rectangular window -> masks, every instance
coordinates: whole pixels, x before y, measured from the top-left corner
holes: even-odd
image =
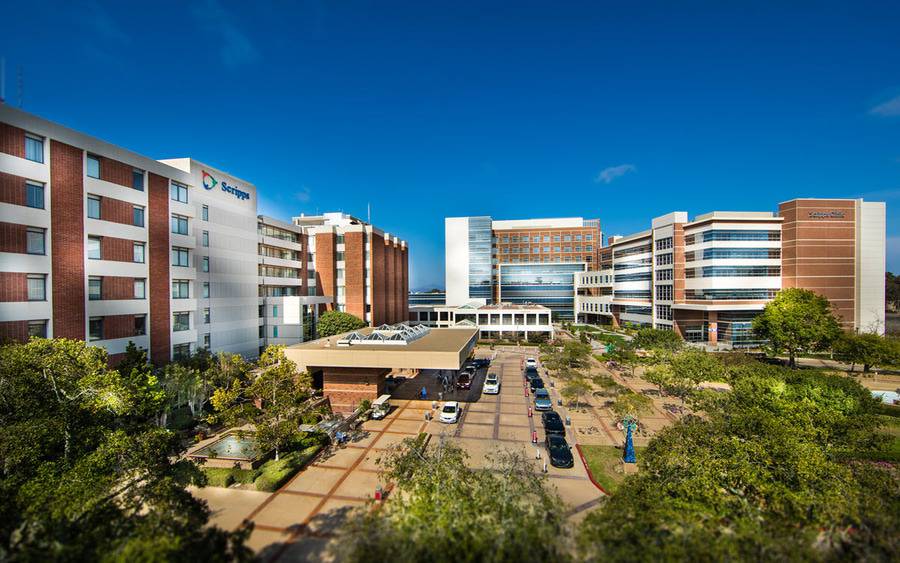
[[[585,237],[585,241],[592,241],[592,234],[586,234]]]
[[[101,340],[103,337],[103,317],[92,317],[89,321],[89,340]]]
[[[582,239],[582,235],[578,234],[574,236],[576,242],[580,242]]]
[[[47,334],[47,320],[34,320],[32,321],[28,321],[28,336],[31,337],[46,338]]]
[[[189,299],[189,280],[172,280],[172,299]]]
[[[146,335],[146,315],[136,315],[134,318],[134,336]]]
[[[46,301],[46,275],[40,274],[29,274],[27,277],[27,292],[29,301]]]
[[[172,266],[189,267],[189,252],[187,248],[173,247],[172,250]]]
[[[140,206],[134,206],[133,211],[133,222],[134,226],[143,227],[144,225],[144,208]]]
[[[171,232],[177,234],[188,235],[188,218],[185,216],[177,215],[173,214],[171,217]]]
[[[258,337],[262,339],[263,338],[265,338],[265,327],[262,325],[261,324],[258,328]]]
[[[545,235],[542,237],[542,241],[546,243],[549,242],[550,242],[550,237],[549,235]]]
[[[278,337],[278,326],[276,325],[277,326],[273,326],[273,337],[276,338]]]
[[[136,242],[133,245],[133,262],[138,263],[145,263],[145,244]]]
[[[173,360],[185,360],[190,358],[191,352],[191,348],[190,343],[185,343],[181,344],[173,345]]]
[[[45,229],[33,227],[28,227],[26,231],[26,250],[28,254],[35,254],[42,255],[46,254],[45,247]]]
[[[203,232],[202,230],[202,246],[207,247],[209,246],[209,231],[204,230]]]
[[[29,207],[42,209],[45,207],[44,198],[44,194],[45,188],[44,184],[30,181],[26,181],[26,205]]]
[[[209,257],[203,257],[201,263],[201,271],[204,272],[209,272]]]
[[[205,298],[209,298],[210,296],[210,283],[208,282],[203,282],[202,289],[202,297]]]
[[[146,299],[146,280],[142,278],[140,279],[134,279],[134,299]]]
[[[188,203],[188,189],[185,185],[175,182],[171,182],[170,188],[171,200],[184,203]]]
[[[40,163],[44,163],[44,138],[34,135],[26,134],[25,141],[25,158],[32,161]]]
[[[203,335],[203,344],[205,348],[209,349],[210,347],[210,335],[211,334],[207,333]]]
[[[88,218],[101,219],[101,206],[100,197],[91,195],[89,195],[87,199],[87,214]]]
[[[671,301],[673,298],[673,285],[657,285],[656,288],[656,299],[662,301]]]
[[[210,307],[209,309],[208,307],[203,309],[203,320],[204,324],[210,324]]]
[[[340,234],[336,235],[336,244],[344,244],[344,236],[345,235]]]
[[[137,190],[144,191],[144,171],[137,169],[133,169],[132,176],[132,187]]]
[[[91,276],[93,277],[89,277],[89,283],[88,288],[89,300],[98,300],[102,299],[102,277]]]
[[[94,178],[99,179],[101,175],[100,168],[100,161],[98,157],[91,155],[87,155],[87,176]]]
[[[345,259],[343,250],[338,252],[336,252],[335,259],[337,261],[344,261]]]
[[[662,250],[671,249],[673,246],[673,237],[665,237],[667,238],[658,239],[656,242],[656,250]]]
[[[173,314],[173,332],[185,331],[190,330],[190,312],[178,312]]]
[[[209,209],[208,205],[203,205],[202,208],[202,212],[201,217],[203,221],[208,221],[209,219]]]
[[[521,242],[525,242],[526,243],[530,241],[529,236],[525,235],[520,238]]]
[[[563,242],[571,242],[572,240],[572,236],[570,235],[564,235],[563,240]]]
[[[88,238],[88,258],[91,259],[98,260],[102,259],[101,250],[101,241],[100,237],[90,236]]]
[[[272,310],[272,314],[273,318],[277,318],[278,316],[278,307],[277,305],[273,305]]]
[[[673,269],[665,269],[663,270],[656,270],[656,281],[667,281],[673,279]]]
[[[656,257],[656,265],[669,265],[673,263],[673,254],[669,253],[658,255]]]

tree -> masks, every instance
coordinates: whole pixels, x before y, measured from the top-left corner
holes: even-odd
[[[307,373],[299,374],[295,363],[286,357],[283,346],[268,346],[260,356],[258,372],[247,380],[234,379],[229,386],[216,389],[211,399],[216,412],[211,419],[233,426],[253,424],[256,432],[256,441],[262,451],[274,451],[276,460],[280,460],[280,454],[298,442],[305,435],[299,429],[308,406],[307,402],[311,395],[311,379]]]
[[[653,350],[657,349],[674,351],[680,349],[684,343],[680,336],[673,331],[667,330],[648,328],[643,328],[638,331],[633,340],[634,347],[638,349],[647,350]]]
[[[187,361],[168,364],[164,369],[163,376],[164,384],[172,396],[176,406],[187,405],[193,417],[197,417],[202,414],[216,388],[230,387],[234,380],[247,381],[251,367],[240,355],[221,352],[215,356],[210,355],[204,350]]]
[[[630,342],[628,345],[617,346],[608,356],[614,361],[629,369],[630,374],[633,378],[635,374],[635,368],[641,362],[635,351],[633,346]]]
[[[802,353],[826,348],[841,334],[839,323],[832,312],[830,303],[826,298],[806,289],[796,288],[789,288],[780,291],[772,302],[768,303],[761,314],[753,320],[753,330],[760,337],[767,340],[773,353],[788,353],[790,367],[796,367],[796,356]]]
[[[857,363],[862,364],[864,373],[868,373],[871,367],[900,361],[900,355],[896,340],[883,337],[877,334],[866,333],[860,334],[845,332],[834,342],[834,351],[838,358],[851,363],[851,372]]]
[[[592,350],[590,344],[586,344],[575,340],[567,340],[562,346],[554,347],[548,354],[544,363],[551,369],[557,370],[576,369],[583,367],[588,364]]]
[[[355,316],[345,312],[337,311],[328,311],[319,316],[317,327],[317,334],[319,338],[323,338],[360,329],[368,325],[364,321]]]
[[[897,309],[900,305],[900,277],[890,272],[886,272],[885,276],[886,276],[885,298],[890,309]]]
[[[628,418],[638,420],[644,414],[652,411],[652,400],[644,395],[629,390],[618,395],[615,401],[611,407],[612,411],[620,421]]]
[[[561,390],[561,395],[577,408],[581,405],[582,401],[581,399],[592,389],[588,381],[582,377],[574,377],[567,381]]]
[[[394,482],[401,491],[375,510],[370,506],[361,507],[349,515],[333,545],[335,560],[348,562],[387,561],[402,563],[429,561],[540,562],[569,560],[566,543],[565,511],[559,499],[530,461],[518,453],[502,452],[489,459],[488,471],[467,467],[465,451],[453,443],[442,441],[424,450],[417,439],[407,439],[381,458],[384,482]]]
[[[187,485],[204,485],[204,476],[191,461],[179,460],[180,446],[176,436],[159,427],[146,415],[159,401],[159,391],[136,361],[119,371],[107,367],[107,352],[79,341],[34,339],[27,343],[0,347],[0,499],[0,559],[29,561],[48,560],[84,561],[109,560],[249,560],[251,554],[243,545],[249,530],[233,534],[208,525],[209,509],[186,490]]]

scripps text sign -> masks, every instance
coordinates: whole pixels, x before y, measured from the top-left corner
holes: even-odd
[[[840,210],[829,210],[827,211],[809,211],[808,216],[812,219],[822,219],[845,218],[845,212]]]
[[[240,200],[247,200],[250,198],[250,194],[224,181],[219,182],[212,175],[205,171],[202,171],[202,185],[207,190],[212,190],[216,185],[220,185],[222,191],[230,193]]]

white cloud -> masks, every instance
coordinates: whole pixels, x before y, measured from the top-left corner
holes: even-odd
[[[637,169],[633,164],[622,164],[616,166],[608,167],[603,170],[595,177],[594,181],[597,183],[602,183],[609,184],[614,180],[627,174],[636,171]]]
[[[212,40],[218,45],[220,59],[224,66],[231,68],[253,63],[260,59],[260,53],[245,33],[238,27],[230,13],[216,0],[206,0],[206,2],[196,4],[193,10],[193,15],[208,34],[213,35]]]
[[[900,116],[900,96],[897,96],[870,109],[870,114],[888,117]]]

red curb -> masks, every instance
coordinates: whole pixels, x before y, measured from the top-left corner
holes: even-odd
[[[609,492],[604,489],[595,479],[584,457],[580,444],[575,443],[575,446],[579,454],[581,460],[585,468],[590,480],[594,486],[607,496],[611,496]]]

